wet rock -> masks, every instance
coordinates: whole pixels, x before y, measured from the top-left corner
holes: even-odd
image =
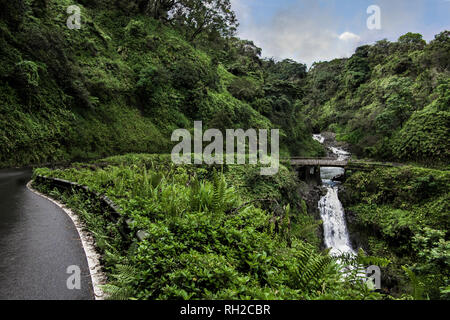
[[[357,252],[361,247],[366,253],[368,250],[367,237],[366,230],[361,228],[357,220],[357,214],[349,209],[351,206],[351,195],[342,184],[339,188],[339,197],[342,204],[344,208],[346,222],[349,233],[349,238],[352,246]]]
[[[331,179],[333,181],[340,182],[344,182],[345,180],[345,173],[341,174],[340,174],[336,176]]]
[[[318,203],[321,197],[327,194],[326,188],[321,186],[306,184],[308,183],[303,183],[300,194],[302,198],[305,201],[307,209],[307,213],[312,216],[313,216],[316,221],[322,220],[318,206]],[[316,232],[317,237],[322,240],[321,249],[325,249],[325,246],[323,242],[323,238],[324,232],[323,227],[324,226],[320,225]]]
[[[340,148],[346,151],[350,151],[350,146],[347,142],[337,141],[336,140],[336,133],[330,132],[322,132],[321,135],[324,139],[323,145],[324,145],[327,151],[327,157],[332,158],[337,158],[336,154],[332,152],[331,147],[338,148]]]

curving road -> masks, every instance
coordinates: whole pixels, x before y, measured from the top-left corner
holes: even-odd
[[[7,169],[0,171],[0,299],[28,299],[39,300],[44,299],[54,300],[58,299],[71,300],[86,300],[94,298],[87,260],[77,231],[70,218],[57,206],[51,202],[29,191],[26,186],[31,176],[31,169]],[[81,288],[71,290],[67,289],[67,279],[72,275],[66,273],[67,267],[72,265],[78,265],[81,271]]]

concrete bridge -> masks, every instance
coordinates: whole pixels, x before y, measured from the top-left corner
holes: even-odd
[[[293,157],[289,160],[291,161],[291,166],[313,166],[334,167],[343,167],[343,168],[347,166],[349,161],[347,160],[340,161],[335,159],[329,158],[307,158]]]
[[[371,171],[377,168],[384,167],[392,167],[401,166],[401,164],[391,163],[385,163],[369,161],[365,160],[338,160],[331,158],[313,158],[291,157],[289,160],[292,167],[296,168],[299,173],[300,179],[307,181],[315,181],[319,184],[321,184],[320,171],[320,167],[340,167],[346,170],[357,171]]]

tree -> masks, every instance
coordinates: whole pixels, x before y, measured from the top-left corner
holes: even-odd
[[[149,15],[156,19],[167,19],[170,12],[177,6],[182,2],[178,0],[149,0],[151,1],[147,1],[146,10]]]
[[[252,101],[256,98],[260,97],[262,94],[261,89],[254,82],[244,78],[235,78],[228,87],[228,91],[236,98],[242,100],[248,101]]]
[[[398,39],[398,43],[401,51],[403,52],[421,50],[426,46],[426,42],[423,38],[421,34],[409,32]]]
[[[251,72],[257,72],[261,71],[262,62],[260,58],[261,54],[261,49],[255,45],[252,41],[244,40],[239,39],[234,37],[231,37],[224,42],[222,48],[216,51],[224,53],[221,57],[221,61],[227,65],[227,70],[237,76],[241,75],[245,75]],[[214,43],[219,43],[219,41],[215,41]]]
[[[237,19],[235,14],[231,7],[231,0],[134,0],[130,1],[122,0],[116,0],[116,5],[126,12],[132,13],[137,12],[148,15],[158,20],[169,21],[186,28],[188,40],[193,41],[201,34],[206,32],[210,35],[214,35],[226,37],[232,36],[235,32],[238,25]]]
[[[392,50],[393,46],[393,43],[389,42],[386,38],[382,40],[378,41],[373,45],[370,47],[369,52],[370,62],[372,66],[374,66],[383,63],[390,54]]]
[[[212,33],[217,32],[220,36],[227,37],[232,36],[235,32],[238,25],[237,19],[235,13],[231,8],[231,4],[230,0],[180,0],[173,11],[173,19],[180,25],[186,26],[188,30],[187,36],[190,41],[194,41],[200,34],[205,32]]]
[[[9,26],[14,30],[18,30],[21,25],[26,12],[29,8],[27,1],[21,0],[10,1],[6,0],[0,0],[0,19],[6,21]]]
[[[402,127],[404,123],[408,120],[411,114],[414,110],[414,100],[410,89],[413,83],[409,78],[393,76],[381,83],[380,91],[383,95],[380,99],[384,107],[383,111],[376,117],[376,122],[377,132],[389,135],[398,128]]]
[[[396,157],[402,160],[427,161],[431,160],[444,161],[448,160],[450,155],[450,146],[448,138],[449,134],[450,118],[450,112],[446,111],[438,111],[431,105],[422,110],[414,113],[402,129],[396,136],[393,142],[393,150]]]
[[[445,31],[435,36],[435,39],[431,41],[426,50],[427,54],[430,59],[432,64],[442,70],[442,71],[450,69],[450,31]]]
[[[250,57],[253,59],[258,59],[258,57],[260,57],[262,53],[262,49],[256,46],[253,41],[236,39],[236,45],[240,54]]]
[[[305,78],[307,74],[307,68],[305,64],[299,63],[291,59],[285,59],[282,61],[274,63],[270,62],[266,64],[267,66],[267,70],[270,76],[275,79],[282,80],[300,80]]]
[[[146,14],[158,20],[167,20],[171,12],[176,6],[180,4],[181,0],[116,0],[116,5],[126,13],[141,13]],[[84,0],[85,1],[90,4],[92,4],[92,0]]]
[[[368,59],[365,57],[366,53],[362,54],[366,50],[360,50],[357,55],[356,53],[347,61],[346,72],[344,78],[346,86],[349,91],[352,91],[364,82],[370,74],[370,69]]]

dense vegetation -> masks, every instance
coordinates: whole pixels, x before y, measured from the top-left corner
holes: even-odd
[[[353,151],[357,156],[403,161],[445,163],[449,156],[449,91],[450,31],[444,31],[427,44],[420,34],[407,33],[396,42],[382,40],[373,45],[360,46],[351,58],[315,63],[308,72],[305,65],[289,60],[277,62],[260,58],[261,50],[251,42],[233,37],[237,22],[228,0],[184,1],[80,1],[82,16],[80,30],[72,30],[66,27],[68,0],[21,0],[13,2],[1,0],[0,32],[1,52],[0,67],[1,97],[0,138],[0,164],[7,166],[52,161],[92,158],[127,152],[167,152],[171,148],[170,134],[176,128],[192,128],[194,120],[203,120],[205,128],[281,128],[282,151],[294,155],[314,156],[323,154],[322,148],[310,138],[310,133],[328,129],[338,133],[338,138],[352,144]]]
[[[345,279],[335,259],[320,251],[321,243],[318,233],[320,223],[306,207],[305,194],[309,187],[284,165],[275,177],[261,177],[256,166],[194,167],[174,166],[167,155],[173,145],[170,139],[173,130],[182,128],[192,129],[194,120],[203,120],[203,129],[252,128],[280,128],[282,155],[324,156],[324,148],[310,137],[313,132],[334,131],[339,140],[346,141],[356,157],[413,163],[435,169],[412,166],[353,173],[345,183],[344,204],[349,213],[350,231],[369,256],[360,255],[357,261],[386,265],[382,278],[392,296],[408,298],[449,298],[448,175],[450,111],[450,31],[443,31],[427,44],[420,34],[409,33],[392,42],[385,40],[358,48],[350,58],[315,63],[310,70],[303,64],[290,60],[261,59],[261,50],[250,41],[235,38],[237,22],[229,0],[78,0],[81,11],[81,29],[69,29],[66,24],[70,0],[0,0],[0,166],[16,166],[37,163],[91,159],[127,153],[153,153],[161,155],[128,155],[111,157],[88,165],[79,163],[66,170],[37,169],[35,173],[76,181],[110,197],[121,207],[124,218],[133,219],[132,231],[145,230],[147,238],[143,241],[123,239],[116,226],[107,222],[95,202],[78,193],[66,192],[39,185],[41,190],[61,199],[76,209],[96,238],[110,282],[107,288],[114,298],[338,299],[391,298],[371,291],[351,274]]]
[[[250,42],[231,37],[237,23],[227,1],[211,1],[214,10],[204,6],[204,1],[79,1],[81,10],[81,29],[69,29],[66,25],[68,7],[73,4],[70,0],[24,0],[14,1],[0,0],[0,165],[8,166],[79,159],[99,158],[106,155],[134,152],[162,153],[169,151],[172,145],[170,138],[173,130],[180,128],[193,128],[193,120],[202,120],[205,128],[281,128],[282,151],[301,155],[316,155],[322,152],[321,147],[311,139],[308,129],[299,114],[299,99],[302,95],[301,82],[306,76],[306,66],[290,61],[281,63],[265,62],[259,56],[261,51]],[[193,13],[185,16],[186,7]],[[181,11],[174,3],[185,6]]]
[[[353,151],[357,156],[402,161],[409,161],[427,163],[447,163],[450,155],[449,131],[450,123],[450,31],[445,31],[435,36],[434,40],[427,44],[420,34],[409,33],[400,37],[396,43],[382,40],[373,45],[361,46],[349,59],[337,59],[330,62],[315,63],[308,74],[307,93],[303,103],[310,122],[316,132],[329,129],[338,133],[338,138],[352,144]]]
[[[407,291],[417,299],[448,299],[450,260],[449,231],[449,178],[448,165],[450,150],[450,32],[445,31],[435,36],[431,42],[426,43],[420,34],[409,33],[400,37],[396,43],[382,40],[372,45],[359,47],[350,58],[316,63],[308,73],[303,106],[314,131],[330,130],[337,133],[337,139],[348,142],[354,155],[365,158],[414,163],[444,169],[435,170],[412,166],[354,173],[345,183],[341,199],[346,210],[349,229],[355,244],[360,246],[370,254],[388,259],[392,262],[382,271],[383,286],[396,296]]]
[[[450,225],[450,202],[448,188],[450,181],[450,172],[432,169],[426,169],[409,166],[399,168],[379,169],[372,172],[359,172],[354,174],[345,182],[344,186],[346,191],[341,197],[347,213],[350,217],[349,222],[350,233],[357,237],[359,243],[369,254],[387,258],[392,262],[383,271],[383,278],[384,286],[391,288],[391,292],[397,294],[407,291],[411,292],[415,298],[448,299],[450,284],[450,244],[448,236],[448,232]]]
[[[132,219],[132,234],[142,230],[146,232],[145,240],[134,239],[131,245],[125,247],[116,225],[108,223],[96,206],[94,200],[88,200],[81,194],[58,190],[43,184],[37,185],[41,190],[66,201],[86,222],[88,227],[95,235],[97,244],[103,253],[103,262],[109,275],[109,283],[105,288],[111,298],[166,299],[380,299],[382,295],[372,291],[359,279],[355,271],[349,271],[346,279],[342,279],[342,272],[336,260],[304,239],[306,225],[299,225],[293,217],[307,216],[301,202],[290,199],[296,178],[294,174],[283,166],[278,176],[261,179],[257,166],[243,174],[241,166],[227,166],[217,170],[212,167],[177,166],[172,163],[169,156],[128,155],[101,160],[101,166],[77,164],[72,168],[61,170],[37,169],[36,174],[67,179],[88,186],[93,190],[108,195],[110,199],[120,206],[124,219]],[[235,187],[229,184],[237,174],[240,178]],[[250,194],[244,192],[250,184],[254,192]]]

